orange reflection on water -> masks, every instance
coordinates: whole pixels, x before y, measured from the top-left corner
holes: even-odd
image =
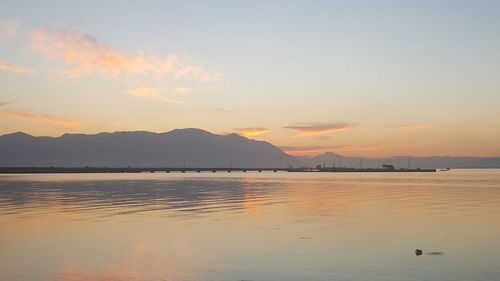
[[[244,211],[247,216],[248,219],[251,220],[256,221],[265,219],[264,218],[264,206],[262,202],[260,200],[260,196],[257,196],[251,193],[247,193],[243,195],[243,204],[242,206]]]
[[[347,194],[339,191],[335,192],[335,188],[331,186],[318,185],[308,184],[306,185],[298,183],[299,184],[291,184],[290,187],[296,195],[296,199],[294,207],[294,213],[303,216],[327,216],[332,217],[346,215],[354,207],[353,202],[355,198],[355,195]],[[325,193],[325,188],[328,193],[335,193],[335,196],[327,196]]]
[[[152,243],[145,241],[138,241],[132,248],[129,254],[118,260],[114,261],[97,262],[92,260],[82,261],[73,261],[64,263],[59,271],[60,273],[54,279],[59,281],[85,281],[90,280],[123,281],[167,280],[183,280],[187,279],[192,280],[196,279],[195,273],[189,270],[193,265],[193,253],[186,249],[180,253],[173,253],[166,247],[157,241]]]
[[[62,211],[60,206],[53,205],[40,208],[35,211],[29,211],[25,210],[14,214],[2,216],[1,222],[5,227],[0,228],[0,235],[15,235],[19,237],[31,238],[49,235],[52,235],[62,230],[70,228],[73,223],[79,222],[82,218],[78,212],[66,212]]]

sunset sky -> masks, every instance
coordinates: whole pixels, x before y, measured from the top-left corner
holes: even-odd
[[[314,155],[329,151],[351,156],[378,157],[401,155],[500,156],[500,1],[128,1],[0,1],[0,135],[20,131],[39,136],[59,136],[65,133],[90,133],[138,130],[164,132],[178,128],[201,128],[217,134],[238,133],[251,138],[268,141],[294,155]]]

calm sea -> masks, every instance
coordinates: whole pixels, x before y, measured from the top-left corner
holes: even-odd
[[[239,281],[392,280],[396,281],[413,280],[500,280],[500,170],[454,170],[437,173],[251,173],[181,174],[82,174],[0,175],[0,280],[18,281],[51,280],[57,281],[96,280],[116,281],[120,280],[155,281],[160,280]],[[423,250],[423,255],[414,255],[417,248]]]

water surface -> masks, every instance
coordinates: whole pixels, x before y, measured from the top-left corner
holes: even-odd
[[[109,281],[128,280],[198,280],[202,281],[249,280],[260,281],[305,280],[500,280],[500,170],[453,170],[448,172],[428,173],[293,173],[139,174],[82,174],[0,175],[0,280],[105,280]],[[415,256],[415,248],[423,249],[425,255]],[[425,252],[442,252],[442,255],[430,255]]]

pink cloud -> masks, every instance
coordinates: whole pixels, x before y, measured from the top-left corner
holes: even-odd
[[[77,31],[68,27],[54,27],[44,26],[35,30],[32,35],[32,44],[35,49],[49,58],[62,61],[69,66],[62,71],[69,76],[83,76],[93,74],[101,74],[112,77],[117,77],[123,74],[156,75],[168,75],[172,78],[177,79],[195,80],[201,82],[207,82],[215,80],[221,77],[221,74],[215,73],[208,73],[203,67],[195,65],[191,65],[184,62],[176,55],[172,54],[161,57],[140,52],[138,54],[130,56],[123,53],[119,50],[101,43],[90,35]]]
[[[428,127],[427,126],[417,125],[402,125],[398,126],[398,128],[403,131],[408,131],[419,130],[428,129]]]
[[[43,123],[49,124],[58,125],[70,128],[78,126],[79,122],[75,120],[65,119],[45,114],[40,114],[22,110],[8,110],[10,111],[5,111],[1,114],[8,118],[23,119]]]
[[[351,124],[341,123],[309,123],[307,124],[303,124],[291,126],[287,126],[283,128],[298,130],[297,138],[298,137],[317,135],[331,133],[351,129],[355,126]]]
[[[34,71],[23,66],[13,64],[1,61],[0,62],[0,70],[5,71],[13,72],[23,74],[30,74],[34,73]]]

